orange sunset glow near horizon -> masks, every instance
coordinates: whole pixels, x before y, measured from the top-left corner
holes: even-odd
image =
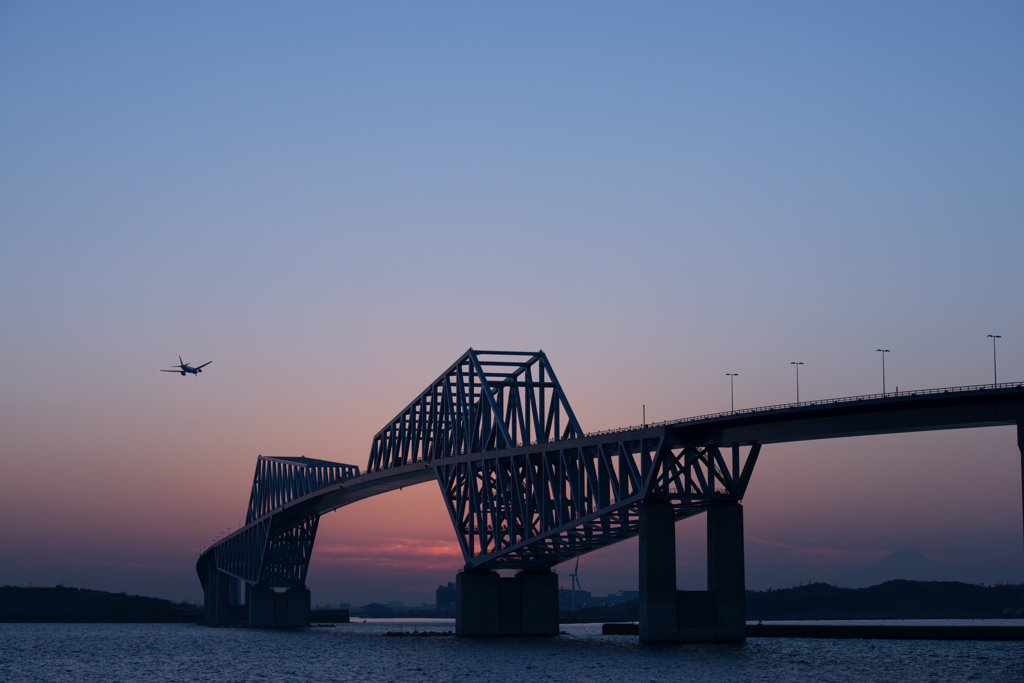
[[[747,7],[741,12],[660,4],[638,9],[600,3],[543,8],[543,17],[496,7],[315,6],[298,13],[285,8],[116,6],[118,11],[12,3],[0,8],[0,347],[5,368],[0,386],[0,585],[64,585],[201,601],[195,562],[202,548],[243,524],[257,456],[305,456],[366,467],[372,437],[468,348],[545,352],[585,432],[729,410],[731,378],[736,409],[795,401],[797,361],[801,401],[875,393],[888,388],[913,389],[1024,380],[1024,273],[1017,262],[1024,245],[1024,71],[1020,6]],[[808,581],[836,581],[901,549],[1001,580],[1024,581],[1021,455],[1012,426],[764,446],[743,503],[748,588],[785,587]],[[433,602],[436,586],[454,580],[464,561],[436,483],[425,483],[359,502],[322,517],[308,573],[313,603]],[[637,542],[634,538],[580,558],[581,587],[597,595],[638,588]],[[676,524],[679,587],[705,587],[704,516]],[[212,361],[198,377],[166,373],[179,358],[194,365]]]

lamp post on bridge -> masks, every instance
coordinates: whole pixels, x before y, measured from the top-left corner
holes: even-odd
[[[886,394],[885,371],[885,365],[884,361],[885,357],[885,353],[889,353],[891,351],[887,349],[876,349],[876,352],[882,352],[882,367],[883,389],[883,398]]]
[[[796,366],[796,392],[797,399],[796,401],[798,405],[800,401],[799,396],[799,366],[805,364],[802,362],[791,362],[791,364]]]
[[[994,384],[998,384],[997,379],[996,352],[996,339],[1001,338],[1001,335],[991,335],[991,334],[987,337],[992,338],[993,344],[993,364],[994,380]]]
[[[734,403],[734,395],[733,378],[739,374],[737,373],[726,373],[726,375],[730,377],[730,386],[731,408],[731,412],[735,412]]]

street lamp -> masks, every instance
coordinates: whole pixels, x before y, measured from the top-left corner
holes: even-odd
[[[799,396],[799,366],[805,364],[802,362],[791,362],[791,364],[796,366],[796,387],[797,405],[800,401]]]
[[[880,352],[883,353],[882,360],[883,389],[883,398],[886,394],[885,371],[885,365],[884,361],[885,357],[885,353],[891,352],[887,349],[876,349],[876,352]]]
[[[730,385],[731,407],[731,412],[735,412],[734,403],[734,397],[733,378],[739,374],[737,373],[726,373],[726,375],[730,377]]]
[[[997,377],[996,354],[996,339],[1001,338],[1000,335],[991,335],[986,335],[993,340],[993,360],[994,380],[994,384],[997,384]]]

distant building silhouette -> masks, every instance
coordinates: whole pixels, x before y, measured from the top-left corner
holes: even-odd
[[[395,610],[391,606],[378,603],[372,603],[362,607],[361,613],[367,616],[389,616],[394,614]]]
[[[618,592],[609,594],[605,597],[593,598],[592,604],[612,605],[639,599],[639,590],[635,591],[619,590]]]
[[[455,610],[456,594],[456,584],[450,581],[447,586],[441,585],[437,588],[435,602],[437,613],[446,612]]]
[[[558,600],[560,610],[569,610],[573,609],[573,604],[578,609],[587,605],[592,602],[590,591],[576,590],[575,591],[563,588],[558,588]]]

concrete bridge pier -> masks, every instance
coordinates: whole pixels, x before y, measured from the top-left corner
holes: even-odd
[[[207,572],[207,580],[204,586],[204,620],[207,625],[216,626],[228,625],[230,621],[230,591],[231,577],[227,574],[218,570],[214,562],[209,562]]]
[[[557,635],[559,631],[558,600],[558,579],[556,574],[548,569],[519,571],[514,577],[503,578],[493,571],[468,570],[458,573],[456,583],[456,631],[458,635],[475,636]]]
[[[1021,473],[1022,495],[1022,507],[1024,507],[1024,413],[1018,417],[1016,425],[1017,435],[1017,442],[1021,457]]]
[[[649,642],[666,641],[696,642],[700,641],[745,642],[745,579],[743,541],[742,506],[737,502],[714,503],[707,508],[708,589],[704,591],[677,591],[676,585],[675,537],[673,504],[667,500],[649,500],[640,504],[640,640]]]
[[[246,599],[248,614],[248,626],[260,628],[300,628],[310,626],[311,596],[309,590],[304,588],[291,588],[284,592],[277,592],[269,588],[260,589],[247,587]]]

